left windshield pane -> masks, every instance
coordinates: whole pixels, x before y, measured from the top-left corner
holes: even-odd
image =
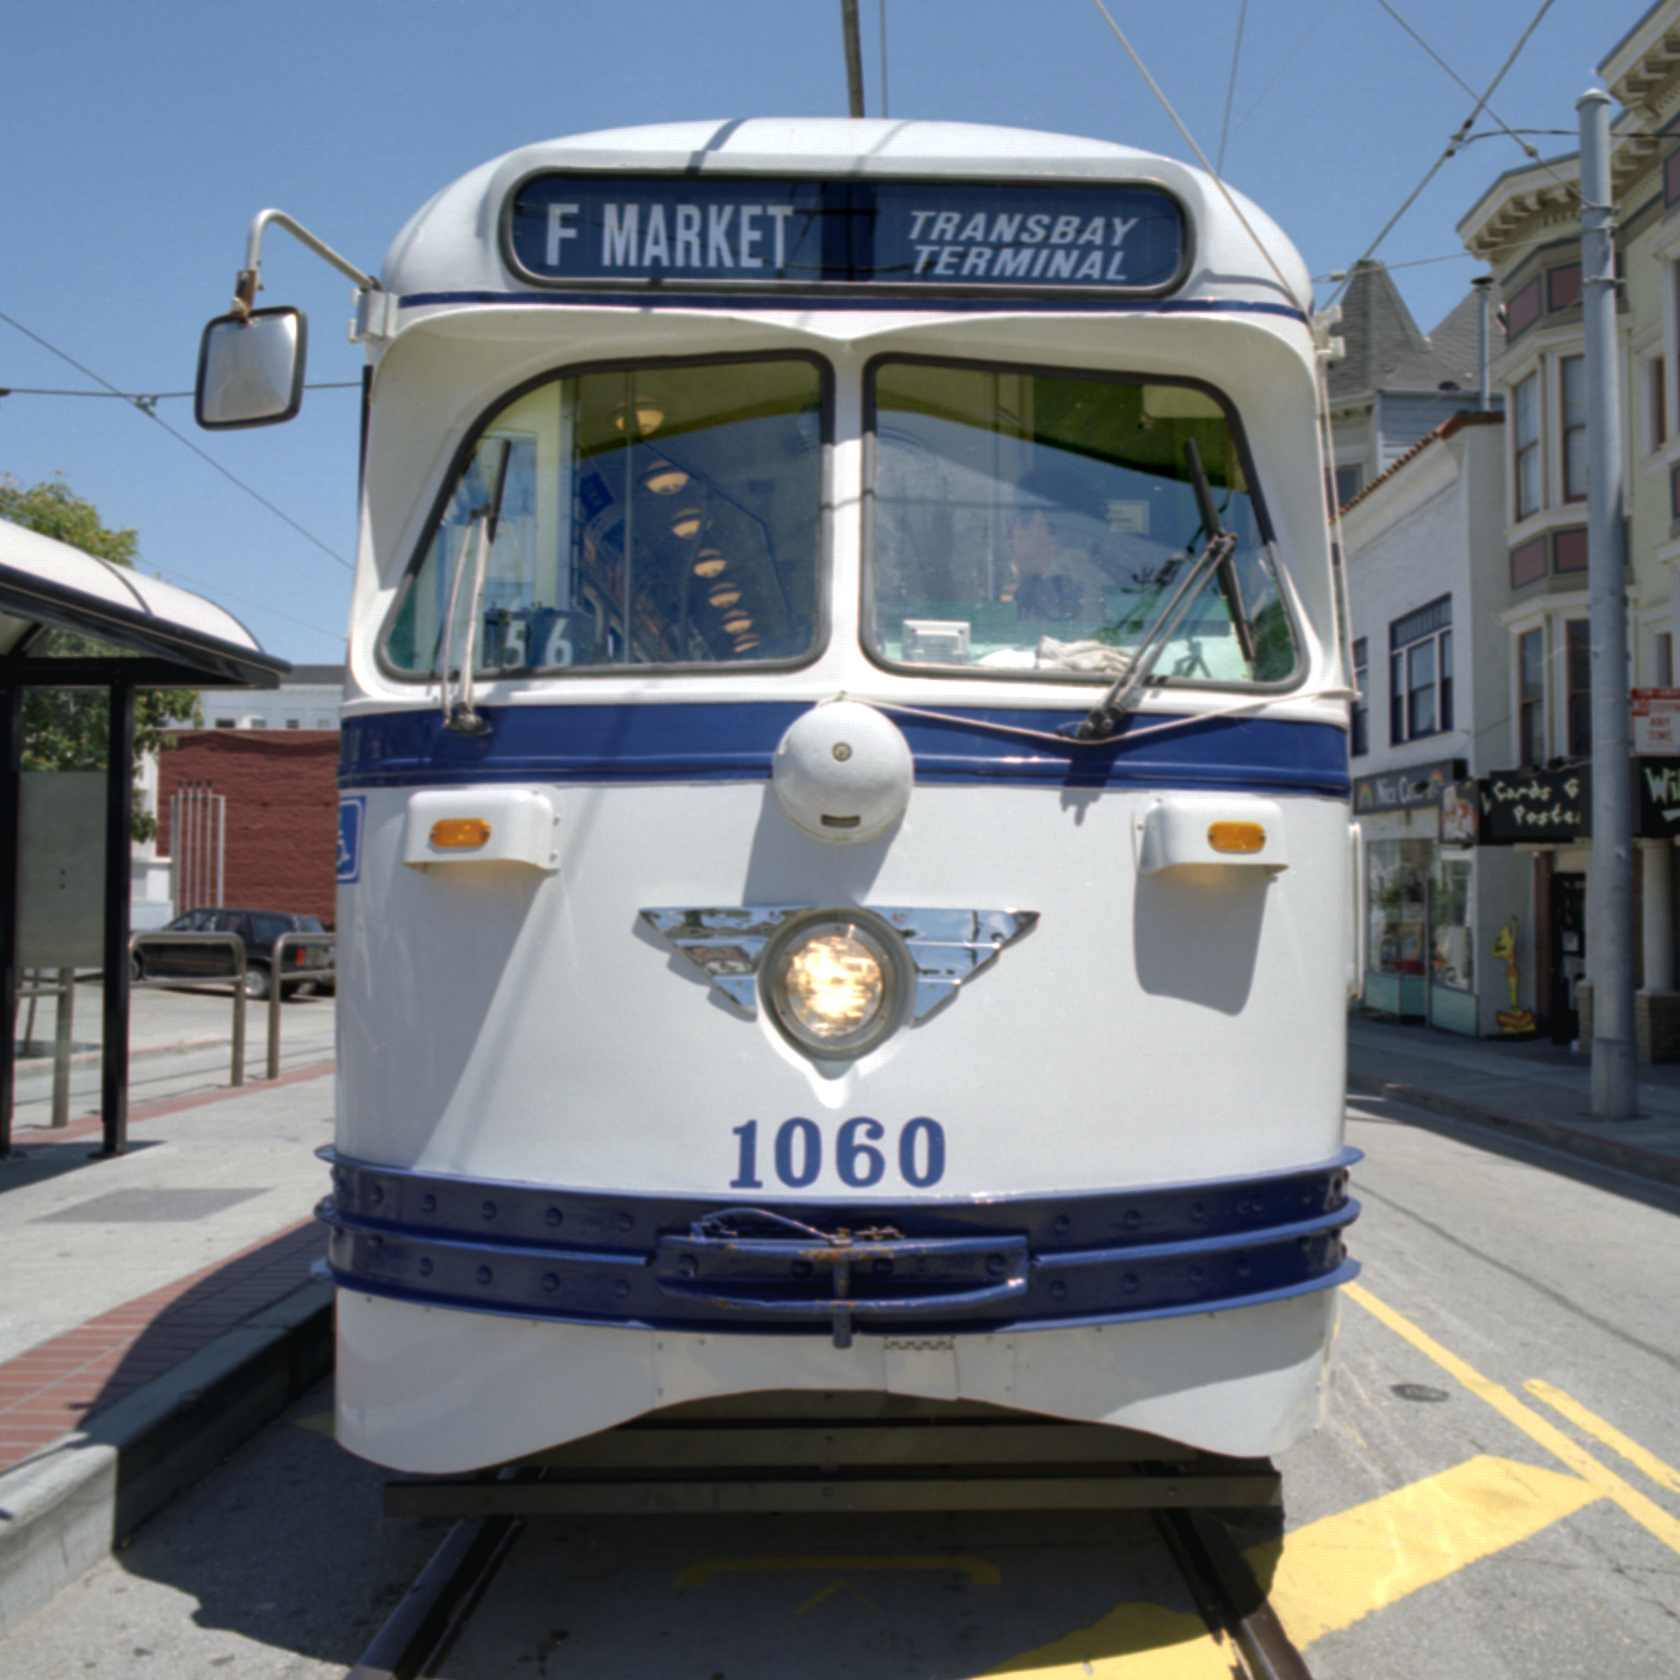
[[[425,675],[459,668],[471,631],[478,674],[799,660],[815,652],[818,630],[824,380],[817,364],[790,359],[679,367],[667,365],[556,378],[524,394],[491,417],[451,489],[440,518],[399,596],[386,638],[386,658],[398,671]]]

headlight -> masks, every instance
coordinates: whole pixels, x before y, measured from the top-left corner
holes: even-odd
[[[865,1053],[889,1035],[898,1022],[903,989],[896,937],[850,918],[828,917],[796,925],[771,955],[763,978],[772,1017],[790,1039],[809,1054],[851,1058]]]

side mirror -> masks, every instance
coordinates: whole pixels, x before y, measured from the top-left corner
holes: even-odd
[[[307,319],[295,308],[279,307],[217,317],[206,326],[201,342],[195,393],[195,419],[205,429],[229,429],[269,425],[291,420],[300,409],[304,385],[307,347]]]

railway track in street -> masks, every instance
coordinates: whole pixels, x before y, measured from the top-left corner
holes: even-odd
[[[443,1542],[349,1673],[349,1680],[470,1680],[484,1674],[549,1673],[549,1660],[564,1643],[567,1672],[647,1672],[650,1651],[682,1652],[681,1670],[736,1679],[786,1673],[793,1641],[801,1672],[914,1673],[930,1659],[1006,1669],[1129,1658],[1124,1674],[1309,1680],[1309,1670],[1286,1634],[1232,1529],[1280,1532],[1279,1481],[1270,1461],[1211,1458],[1150,1436],[975,1406],[848,1395],[762,1397],[673,1408],[492,1474],[388,1483],[386,1516],[455,1519]],[[635,1606],[630,1624],[613,1605]]]

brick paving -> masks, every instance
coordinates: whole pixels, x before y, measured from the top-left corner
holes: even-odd
[[[230,1257],[97,1316],[0,1365],[0,1471],[21,1461],[176,1365],[215,1338],[308,1281],[310,1264],[324,1252],[324,1233],[314,1220],[304,1220]]]
[[[275,1080],[251,1079],[242,1087],[221,1085],[130,1106],[127,1117],[130,1124],[210,1105],[243,1095],[248,1095],[322,1077],[334,1070],[335,1061],[328,1059],[281,1073]],[[59,1143],[102,1134],[102,1121],[97,1111],[72,1117],[66,1126],[55,1128],[41,1122],[18,1122],[14,1127],[12,1141],[14,1148],[32,1145]]]

